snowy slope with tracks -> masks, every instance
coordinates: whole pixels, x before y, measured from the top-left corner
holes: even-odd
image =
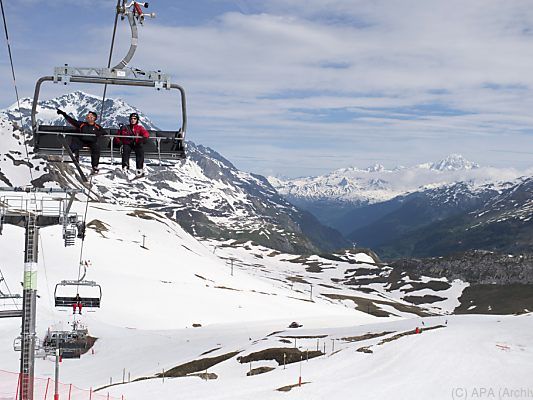
[[[96,280],[103,287],[102,308],[94,312],[85,311],[79,319],[88,326],[91,335],[98,337],[94,349],[79,360],[64,360],[61,366],[61,381],[83,388],[96,388],[122,381],[124,371],[134,379],[150,378],[103,389],[103,393],[134,400],[156,396],[174,399],[202,398],[207,399],[344,399],[358,397],[381,399],[448,399],[456,386],[471,390],[476,387],[528,387],[532,371],[533,340],[528,333],[533,327],[533,315],[511,316],[462,316],[415,314],[431,310],[406,305],[386,291],[369,293],[339,281],[343,275],[350,279],[368,276],[372,270],[386,272],[367,255],[360,253],[337,254],[335,261],[316,256],[300,257],[281,253],[250,243],[198,241],[165,216],[146,209],[91,202],[88,211],[89,226],[83,257],[93,262],[86,278]],[[60,227],[41,228],[39,261],[37,333],[41,338],[49,326],[67,326],[73,318],[70,310],[54,309],[52,299],[54,286],[59,280],[76,278],[80,244],[64,249]],[[6,225],[1,237],[0,266],[12,289],[17,288],[23,271],[23,229]],[[0,370],[17,371],[19,356],[11,346],[20,329],[18,320],[2,320],[0,326]],[[193,375],[163,380],[157,373],[215,357],[228,358],[207,368],[209,381]],[[278,354],[294,352],[295,343],[302,356],[302,387],[290,387],[298,382],[300,363],[289,363],[286,368],[274,361],[256,357],[262,350]],[[36,361],[36,376],[53,377],[54,363],[49,359]],[[381,310],[392,315],[377,317],[355,308],[365,300],[373,305],[371,311]],[[267,366],[271,371],[255,376],[247,376],[248,371]],[[305,361],[308,353],[318,348],[326,354]],[[254,355],[256,361],[241,363],[238,358]],[[292,320],[302,324],[301,328],[287,329]],[[413,334],[416,326],[428,330],[419,335]],[[82,213],[84,204],[76,201],[75,209]],[[309,282],[313,283],[312,301]],[[233,276],[230,260],[234,258]],[[404,277],[405,284],[415,284]],[[144,234],[145,248],[141,247]]]

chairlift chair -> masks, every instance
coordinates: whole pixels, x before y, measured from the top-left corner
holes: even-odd
[[[126,56],[115,66],[111,68],[78,67],[64,66],[55,68],[53,76],[46,76],[39,78],[36,84],[33,100],[31,116],[32,129],[34,137],[34,152],[43,155],[63,155],[66,151],[81,174],[83,180],[87,180],[70,150],[70,142],[74,136],[84,136],[75,129],[70,127],[40,124],[37,119],[37,108],[41,86],[44,82],[63,83],[79,83],[142,87],[151,87],[157,89],[176,90],[180,92],[181,114],[181,125],[177,131],[164,131],[148,130],[150,137],[145,145],[145,158],[158,160],[161,166],[163,160],[177,160],[186,158],[184,143],[187,123],[185,90],[181,86],[170,82],[170,77],[160,71],[144,71],[136,68],[126,67],[134,54],[138,44],[137,22],[142,24],[145,16],[155,17],[155,14],[143,14],[141,6],[148,7],[148,3],[141,3],[134,1],[128,2],[122,0],[122,5],[117,8],[117,12],[124,20],[127,16],[131,29],[131,41],[130,48]],[[121,158],[120,149],[114,143],[113,138],[117,137],[118,129],[103,127],[110,133],[100,138],[101,157],[110,157],[113,163],[114,158]],[[87,150],[81,149],[80,156],[91,154]],[[129,136],[119,136],[124,139]]]
[[[0,318],[22,317],[22,306],[16,308],[17,303],[10,304],[7,308],[4,301],[3,308],[0,308]],[[21,301],[22,297],[17,294],[9,295],[3,294],[0,290],[0,300],[17,300]]]
[[[46,354],[53,354],[58,347],[60,350],[61,357],[67,359],[80,358],[82,353],[83,353],[87,350],[89,346],[87,329],[80,330],[75,328],[71,331],[57,330],[49,330],[46,335],[42,346]]]
[[[55,285],[54,295],[56,307],[72,307],[76,304],[80,304],[85,308],[99,308],[101,303],[102,295],[102,291],[101,286],[94,281],[82,280],[64,280]],[[75,296],[79,294],[79,299]]]
[[[0,308],[0,318],[22,317],[22,308],[21,306],[17,308],[17,304],[16,299],[20,303],[22,300],[22,296],[18,294],[4,293],[0,289],[0,300],[3,300],[3,305],[2,303],[3,308]],[[5,300],[11,300],[14,302],[7,307],[5,307]],[[0,282],[6,282],[0,270]],[[12,307],[15,306],[15,308]]]

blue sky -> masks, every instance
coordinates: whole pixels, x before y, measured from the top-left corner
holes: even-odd
[[[149,9],[159,15],[140,29],[140,46],[131,66],[165,70],[188,91],[189,140],[214,148],[243,170],[269,175],[299,176],[321,174],[337,168],[352,166],[365,167],[376,162],[391,167],[440,159],[454,152],[480,164],[523,169],[533,167],[533,8],[525,1],[494,0],[448,1],[269,0],[265,1],[235,0],[153,1]],[[31,96],[36,78],[50,74],[55,65],[105,66],[107,60],[116,0],[5,0],[20,95]],[[150,91],[122,91],[111,89],[110,97],[121,97],[140,108],[162,127],[172,129],[177,123],[175,98]],[[0,109],[15,102],[3,40],[0,64]],[[129,30],[125,21],[119,28],[114,61],[118,61],[129,47]],[[99,96],[102,87],[74,86],[50,88],[44,95],[51,98],[66,90],[81,89]]]

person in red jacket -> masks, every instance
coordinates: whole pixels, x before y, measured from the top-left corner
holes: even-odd
[[[122,166],[123,170],[129,170],[129,161],[132,150],[135,152],[136,158],[136,177],[140,177],[144,176],[143,168],[144,160],[144,145],[149,137],[149,134],[145,128],[139,124],[139,115],[136,113],[131,113],[129,117],[129,124],[121,126],[117,135],[127,136],[123,138],[117,138],[117,140],[122,146]]]
[[[73,315],[74,313],[75,315],[77,307],[79,309],[79,313],[81,316],[82,312],[82,301],[80,296],[79,293],[77,293],[74,300],[76,301],[73,304]]]

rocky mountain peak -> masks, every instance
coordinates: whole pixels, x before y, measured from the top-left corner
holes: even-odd
[[[281,251],[307,253],[343,247],[349,243],[337,232],[320,224],[311,214],[299,210],[280,196],[264,177],[240,171],[221,155],[208,147],[187,142],[188,159],[181,161],[169,161],[162,167],[147,160],[146,167],[147,177],[141,181],[130,182],[114,170],[117,166],[111,166],[101,163],[101,173],[93,178],[93,191],[105,202],[141,206],[159,211],[177,220],[183,228],[194,235],[209,238],[252,241]],[[29,181],[23,139],[19,131],[14,129],[10,121],[18,121],[18,108],[13,106],[0,113],[0,135],[5,136],[4,145],[0,151],[0,181],[9,186],[27,185]],[[101,99],[97,96],[78,91],[52,99],[40,101],[38,105],[38,118],[46,124],[64,125],[65,121],[56,112],[56,108],[60,108],[76,118],[82,119],[87,112],[101,108]],[[76,184],[75,171],[70,164],[50,163],[38,155],[30,154],[31,164],[34,168],[32,181],[35,186],[69,186]],[[143,125],[150,129],[157,129],[154,123],[139,110],[120,99],[106,99],[104,128],[126,122],[131,111],[139,113]],[[21,110],[25,127],[30,125],[31,99],[22,99]],[[82,159],[82,167],[89,169],[88,159]]]
[[[107,128],[114,127],[127,123],[129,115],[134,112],[139,114],[141,122],[145,128],[153,130],[159,129],[152,120],[140,110],[119,98],[113,99],[109,98],[104,101],[104,112],[103,119],[101,114],[102,108],[102,97],[80,91],[76,91],[51,99],[39,101],[37,108],[37,120],[43,123],[53,125],[66,125],[64,118],[56,114],[56,109],[60,108],[76,119],[83,120],[89,111],[95,111],[99,116],[98,123]],[[20,114],[16,103],[7,108],[4,112],[10,119],[19,121],[21,114],[23,126],[27,128],[31,127],[31,118],[32,98],[23,98],[20,102]]]
[[[429,169],[437,171],[452,171],[469,170],[481,168],[478,164],[467,160],[461,155],[457,154],[452,154],[439,161],[430,164]]]

